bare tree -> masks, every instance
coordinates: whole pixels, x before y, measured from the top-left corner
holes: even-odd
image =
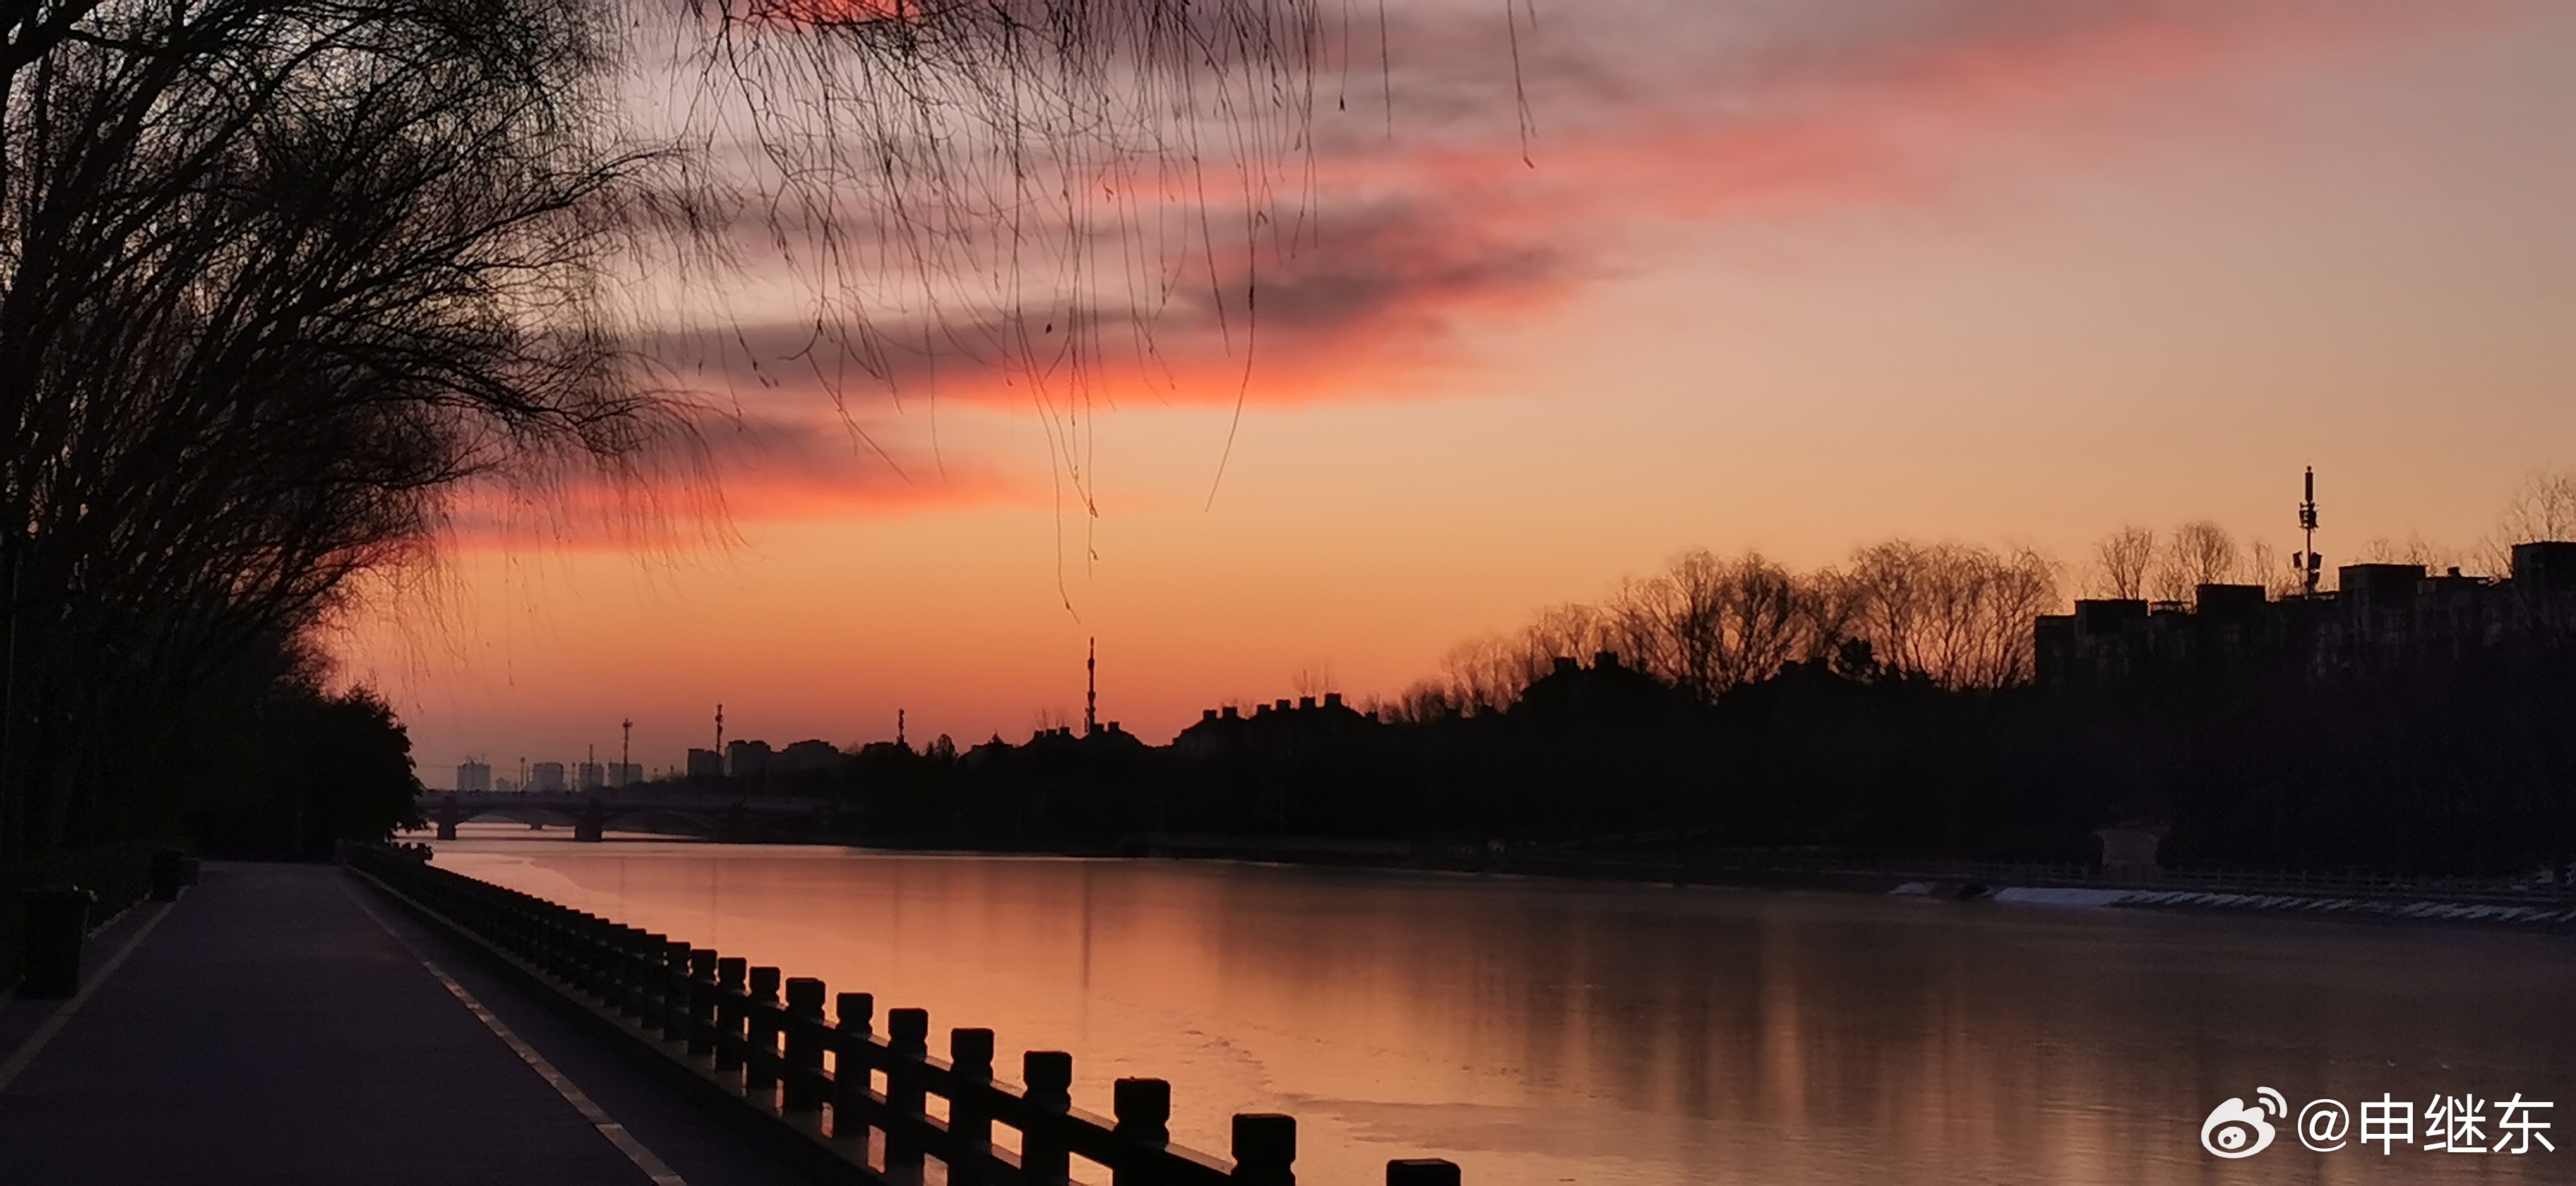
[[[1292,677],[1292,689],[1297,695],[1318,697],[1339,690],[1340,686],[1330,663],[1321,661],[1299,667]]]
[[[1851,598],[1853,634],[1871,643],[1878,661],[1898,671],[1927,672],[1930,660],[1926,623],[1937,595],[1929,586],[1934,558],[1925,546],[1902,540],[1891,540],[1860,549],[1845,570],[1847,595]]]
[[[2124,526],[2096,544],[2094,551],[2100,591],[2106,598],[2132,600],[2146,597],[2149,577],[2155,566],[2158,553],[2158,539],[2151,529],[2135,526]]]
[[[2362,557],[2366,562],[2417,565],[2438,573],[2449,567],[2460,558],[2455,550],[2428,541],[2420,535],[2411,535],[2402,541],[2376,536],[2364,545]]]
[[[1752,551],[1732,560],[1695,549],[1677,556],[1657,577],[1625,583],[1607,611],[1609,645],[1639,667],[1701,698],[1713,700],[1732,688],[1773,675],[1784,663],[1815,654],[1820,604],[1816,590],[1783,567]]]
[[[2245,576],[2247,582],[2263,585],[2268,598],[2277,599],[2300,594],[2304,589],[2301,571],[2285,558],[2267,541],[2256,541],[2248,545]]]
[[[461,482],[501,481],[542,502],[575,481],[605,485],[610,505],[650,508],[657,479],[702,473],[691,406],[648,334],[650,269],[738,267],[744,242],[762,243],[814,293],[815,367],[833,354],[887,377],[886,342],[940,325],[983,330],[996,355],[1035,374],[1082,365],[989,300],[962,310],[943,278],[989,276],[1003,293],[1046,293],[1010,274],[1042,239],[1075,254],[1134,230],[1075,209],[1103,184],[1169,194],[1206,158],[1233,169],[1248,210],[1270,202],[1267,167],[1294,154],[1321,27],[1305,0],[978,0],[889,5],[700,0],[670,11],[587,0],[27,0],[0,16],[0,521],[22,600],[8,606],[21,645],[0,724],[0,853],[108,834],[143,808],[130,772],[213,673],[252,648],[281,653],[346,603],[356,578],[426,557]],[[1106,313],[1076,290],[1063,306],[1002,308],[1088,327],[1145,319],[1145,307]],[[697,86],[696,103],[623,105],[637,78]],[[909,287],[901,334],[868,301]],[[727,294],[727,283],[658,285],[662,291]],[[1179,237],[1183,254],[1217,249],[1197,232]],[[1140,282],[1171,281],[1178,255]]]
[[[2057,564],[2037,550],[2019,549],[2006,553],[1952,543],[1927,545],[1896,539],[1862,549],[1850,564],[1848,586],[1854,599],[1853,634],[1869,643],[1878,661],[1896,670],[1920,674],[1949,687],[1999,687],[2027,681],[2033,668],[2031,622],[2038,614],[2056,611],[2059,602]]]
[[[2510,576],[2512,546],[2517,543],[2576,540],[2576,472],[2534,471],[2526,474],[2497,520],[2493,530],[2478,548],[2475,560],[2489,575]]]
[[[2239,567],[2239,552],[2232,535],[2214,521],[2200,520],[2183,524],[2169,537],[2154,585],[2158,600],[2191,601],[2199,585],[2233,582]]]

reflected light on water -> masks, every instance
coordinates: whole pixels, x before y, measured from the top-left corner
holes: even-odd
[[[2222,1163],[2199,1148],[2201,1119],[2222,1100],[2271,1084],[2291,1100],[2522,1094],[2576,1112],[2576,1023],[2567,1007],[2576,951],[2560,936],[1694,889],[1174,862],[923,855],[630,840],[590,846],[512,828],[467,826],[467,840],[437,846],[441,865],[848,990],[931,1011],[936,1052],[950,1026],[992,1027],[1006,1076],[1030,1047],[1074,1053],[1077,1104],[1106,1113],[1111,1079],[1141,1074],[1173,1081],[1175,1139],[1222,1153],[1230,1113],[1283,1110],[1299,1117],[1301,1182],[1375,1184],[1391,1156],[1449,1156],[1476,1186],[1558,1183],[2116,1183],[2564,1181],[2576,1176],[2576,1133],[2553,1129],[2560,1152],[2468,1157],[2406,1149],[2309,1153],[2288,1129],[2260,1156]]]

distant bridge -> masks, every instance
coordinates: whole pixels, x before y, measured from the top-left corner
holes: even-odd
[[[708,795],[646,787],[577,792],[426,792],[417,798],[422,815],[436,825],[439,840],[456,840],[458,824],[475,819],[501,819],[534,824],[569,824],[577,841],[601,841],[609,828],[688,834],[720,839],[747,839],[776,831],[789,824],[815,825],[829,823],[837,806],[826,799],[788,796]]]

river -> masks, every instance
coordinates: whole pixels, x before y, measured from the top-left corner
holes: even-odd
[[[438,864],[847,990],[930,1011],[935,1052],[956,1025],[994,1028],[1006,1076],[1030,1047],[1074,1053],[1077,1104],[1106,1114],[1111,1079],[1147,1075],[1172,1081],[1175,1139],[1221,1154],[1230,1113],[1282,1110],[1300,1121],[1300,1182],[1374,1186],[1388,1157],[1442,1155],[1462,1164],[1468,1186],[1655,1183],[1848,1184],[2576,1181],[2576,1090],[2576,939],[2526,933],[1207,863],[932,855],[626,839],[587,845],[503,825],[468,825],[464,840],[438,845]],[[2223,1161],[2201,1147],[2203,1118],[2230,1096],[2258,1107],[2257,1086],[2277,1087],[2294,1116],[2311,1100],[2411,1102],[2475,1095],[2481,1149],[2499,1138],[2497,1101],[2519,1093],[2558,1150],[2460,1155],[2391,1142],[2312,1153],[2284,1118],[2269,1149]]]

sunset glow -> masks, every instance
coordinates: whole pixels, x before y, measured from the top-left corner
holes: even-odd
[[[2036,545],[2062,558],[2073,594],[2091,541],[2118,525],[2209,518],[2288,550],[2301,466],[2318,469],[2329,566],[2383,537],[2471,550],[2526,472],[2571,464],[2576,180],[2576,12],[2553,4],[1793,3],[1543,5],[1519,32],[1531,134],[1523,136],[1501,6],[1423,0],[1389,5],[1387,75],[1370,54],[1321,86],[1311,162],[1279,205],[1293,232],[1214,232],[1194,284],[1103,311],[1102,356],[1031,373],[933,343],[879,379],[827,382],[791,359],[812,334],[753,308],[724,330],[761,372],[706,400],[715,492],[655,508],[650,540],[601,530],[622,512],[593,492],[541,511],[486,492],[459,507],[440,573],[372,600],[339,636],[344,676],[383,688],[409,725],[424,782],[444,787],[457,761],[610,760],[631,717],[636,761],[657,770],[710,743],[719,701],[729,737],[854,742],[950,734],[963,744],[1080,716],[1086,640],[1099,640],[1101,715],[1159,744],[1210,706],[1336,688],[1358,701],[1397,694],[1458,642],[1608,589],[1688,546],[1821,566],[1888,536]],[[1042,357],[1073,330],[1042,315],[983,330]]]

